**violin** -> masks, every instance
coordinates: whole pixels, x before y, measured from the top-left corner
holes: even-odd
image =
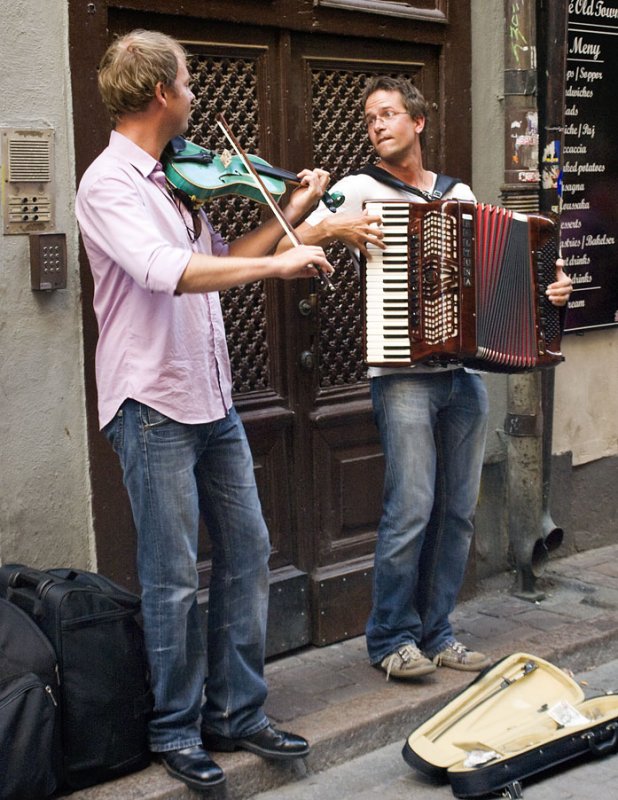
[[[174,188],[186,194],[197,207],[201,206],[208,199],[232,193],[241,195],[261,203],[265,203],[264,195],[256,185],[250,171],[240,157],[225,150],[220,154],[215,153],[177,135],[170,141],[163,154],[163,163],[165,175]],[[299,184],[300,182],[296,174],[290,171],[272,166],[258,155],[246,154],[254,168],[263,179],[272,196],[278,201],[286,191],[286,183]],[[321,199],[333,214],[346,198],[340,193],[336,192],[331,195],[326,191]]]

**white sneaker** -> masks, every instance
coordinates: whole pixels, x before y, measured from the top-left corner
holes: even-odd
[[[379,667],[386,672],[387,680],[392,676],[403,679],[413,679],[430,673],[436,671],[436,666],[427,658],[422,654],[415,644],[410,643],[403,645],[380,662]]]
[[[491,659],[483,653],[469,650],[463,643],[454,640],[446,644],[443,650],[436,655],[432,660],[436,666],[442,666],[464,671],[479,671],[490,665]]]

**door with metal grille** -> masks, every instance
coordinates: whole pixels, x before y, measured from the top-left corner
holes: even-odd
[[[372,559],[381,506],[383,458],[372,416],[362,351],[358,279],[353,264],[340,244],[327,251],[336,271],[333,293],[325,293],[316,281],[260,282],[222,293],[234,380],[235,402],[243,418],[252,448],[259,491],[272,542],[269,654],[287,651],[310,642],[320,645],[362,633],[370,604]],[[436,103],[426,142],[426,160],[434,170],[448,169],[448,152],[459,143],[458,174],[465,179],[469,161],[467,113],[450,113],[459,120],[458,133],[445,134],[449,105],[441,102],[445,92],[461,83],[461,69],[444,69],[444,45],[450,29],[407,20],[405,29],[389,21],[390,38],[376,38],[370,15],[355,13],[351,28],[339,20],[340,11],[331,12],[335,34],[285,26],[282,16],[260,25],[260,14],[272,15],[274,3],[242,3],[248,7],[243,23],[217,20],[218,3],[204,4],[197,17],[161,16],[156,27],[178,37],[188,49],[196,99],[187,136],[202,146],[220,153],[227,145],[214,119],[221,112],[247,152],[258,154],[271,163],[295,171],[311,165],[327,168],[335,180],[372,159],[359,100],[368,75],[389,73],[407,75]],[[94,434],[94,376],[87,366],[97,545],[100,570],[131,583],[134,575],[132,524],[115,462]],[[271,213],[263,206],[239,196],[224,196],[208,202],[210,220],[229,240],[239,236]],[[98,22],[97,62],[107,43],[108,33],[150,26],[143,13],[109,8],[105,28]],[[87,56],[73,49],[74,101],[78,113],[91,103],[85,82]],[[91,144],[84,144],[82,124],[77,142],[78,175],[107,141],[98,128]],[[467,55],[470,32],[463,15],[456,14],[450,32]],[[96,336],[92,313],[85,302],[84,319],[87,359],[92,356]],[[203,537],[200,565],[205,601],[209,578],[208,535]],[[84,22],[75,12],[72,17],[72,41]],[[86,263],[82,267],[86,297],[90,288]],[[110,544],[109,527],[117,533]],[[163,0],[150,6],[168,7]],[[459,86],[464,99],[468,87]]]

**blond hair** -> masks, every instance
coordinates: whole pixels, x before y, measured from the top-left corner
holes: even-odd
[[[156,86],[160,81],[167,87],[171,87],[176,79],[179,62],[186,60],[186,52],[180,43],[168,35],[154,31],[137,29],[116,39],[108,48],[99,65],[98,80],[99,92],[113,123],[125,114],[142,111],[146,108],[154,96]]]

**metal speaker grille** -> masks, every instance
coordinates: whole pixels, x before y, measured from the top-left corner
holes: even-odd
[[[10,139],[8,145],[9,157],[8,161],[9,173],[8,181],[13,182],[46,182],[51,180],[51,148],[49,140],[29,139]]]
[[[363,165],[372,158],[373,151],[368,139],[360,102],[368,74],[339,70],[314,70],[312,74],[312,82],[314,163],[330,172],[332,183]],[[328,248],[327,254],[336,271],[334,280],[336,291],[328,294],[323,292],[320,299],[320,338],[319,381],[321,389],[354,384],[366,379],[362,351],[362,325],[359,278],[348,251],[339,243]]]
[[[256,64],[255,60],[218,56],[194,55],[189,58],[190,71],[194,80],[193,90],[196,99],[192,112],[187,138],[208,149],[219,153],[231,147],[215,120],[217,113],[222,113],[245,151],[259,155],[259,138]],[[269,355],[266,331],[266,296],[264,283],[260,281],[222,292],[221,296],[233,377],[233,392],[238,395],[268,389],[270,384]],[[227,195],[208,201],[207,213],[214,227],[228,242],[238,238],[261,223],[260,205],[239,196]]]

